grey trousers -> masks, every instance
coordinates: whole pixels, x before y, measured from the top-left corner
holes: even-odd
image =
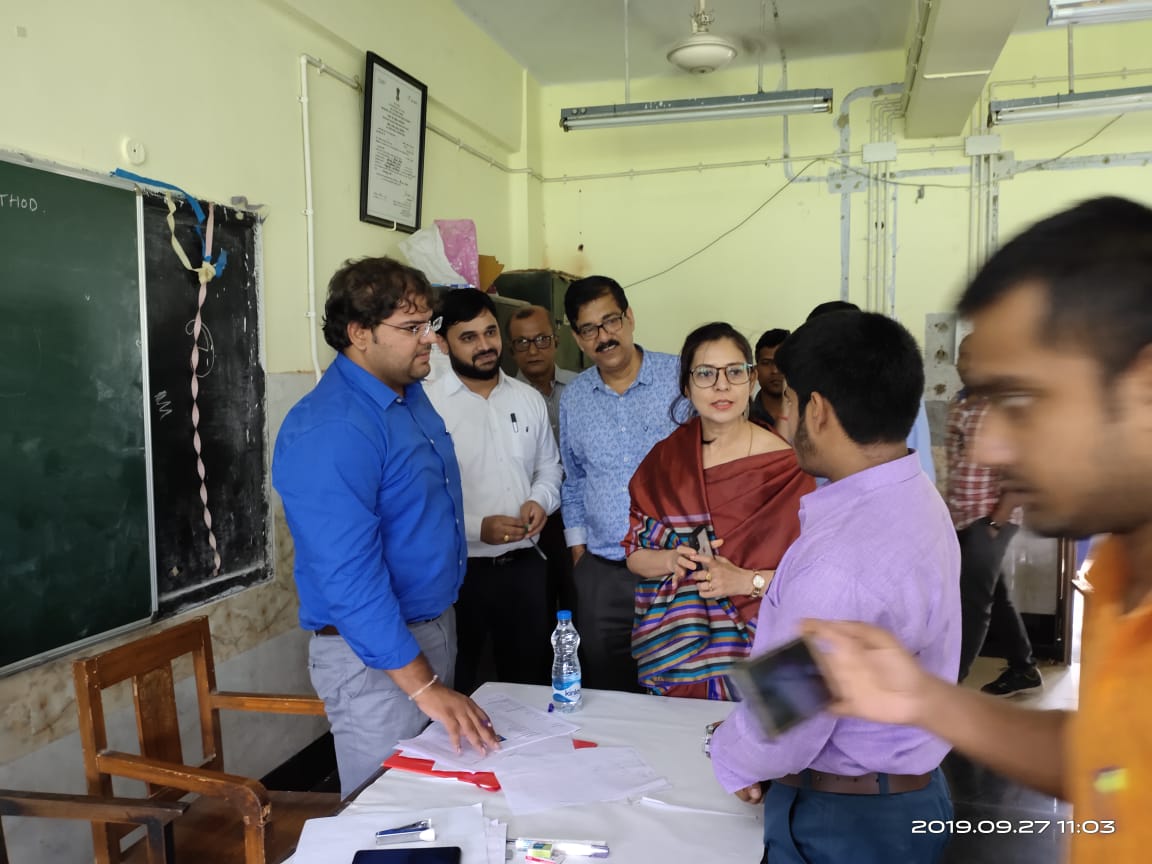
[[[397,741],[417,735],[430,721],[383,670],[367,667],[340,636],[314,636],[309,646],[309,667],[311,683],[322,700],[333,732],[342,797],[346,797],[379,769],[383,760],[395,749]],[[446,686],[452,687],[456,652],[455,612],[450,606],[440,617],[431,621],[409,625],[409,629],[432,668]]]
[[[636,577],[628,570],[624,561],[611,561],[586,552],[574,567],[573,576],[576,593],[575,623],[581,638],[582,686],[588,688],[640,693],[637,664],[631,653],[631,637],[635,606]]]

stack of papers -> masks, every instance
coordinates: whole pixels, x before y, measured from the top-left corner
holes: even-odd
[[[501,738],[501,750],[494,753],[480,753],[464,740],[461,744],[462,753],[455,753],[443,724],[433,723],[418,736],[398,742],[398,746],[405,755],[435,760],[437,770],[458,770],[471,771],[482,765],[484,770],[493,770],[490,766],[499,758],[519,749],[557,738],[567,741],[565,748],[571,750],[570,736],[580,727],[554,714],[539,710],[499,693],[491,693],[476,701],[490,717],[495,731]]]
[[[599,747],[595,748],[542,753],[523,750],[507,755],[491,766],[500,783],[511,811],[517,814],[528,814],[566,806],[623,800],[671,785],[632,747]]]

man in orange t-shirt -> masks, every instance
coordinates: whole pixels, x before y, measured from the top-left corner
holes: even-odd
[[[879,722],[917,725],[949,741],[958,751],[1019,782],[1073,803],[1072,819],[1014,825],[1018,831],[1053,831],[1065,837],[1074,864],[1148,861],[1152,853],[1152,635],[1152,210],[1122,198],[1092,200],[1035,224],[997,252],[979,272],[959,302],[959,313],[971,319],[969,386],[972,397],[987,400],[988,414],[976,437],[973,458],[1002,472],[1005,491],[1020,496],[1027,526],[1046,536],[1112,535],[1097,551],[1089,578],[1096,590],[1086,600],[1079,712],[1030,710],[945,683],[925,673],[888,632],[862,623],[810,621],[805,626],[836,696],[835,711]]]

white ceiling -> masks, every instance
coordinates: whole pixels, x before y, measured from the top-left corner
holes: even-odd
[[[455,0],[456,5],[543,84],[622,79],[624,75],[624,0]],[[868,52],[903,48],[909,31],[915,0],[774,0],[708,0],[708,8],[716,17],[711,32],[731,38],[742,50],[732,65],[756,65],[763,47],[765,64],[778,64],[778,43],[783,42],[789,59]],[[630,76],[685,75],[664,59],[669,47],[692,33],[690,16],[697,6],[695,0],[628,0]],[[773,4],[779,11],[779,42],[773,24]],[[761,27],[762,9],[766,11],[766,27]]]
[[[732,38],[742,49],[732,66],[754,66],[762,55],[767,68],[774,70],[779,59],[778,46],[782,42],[790,60],[905,48],[917,0],[707,0],[716,20],[711,32]],[[543,84],[615,80],[624,78],[624,0],[453,0],[459,8]],[[696,0],[628,0],[630,75],[636,78],[660,75],[685,75],[664,59],[669,47],[691,33],[690,15],[696,9]],[[1047,5],[1046,0],[1028,0],[1016,29],[1043,28]],[[779,10],[779,37],[773,23],[773,7]],[[776,84],[771,76],[765,83],[769,88]],[[763,12],[767,26],[760,26]]]

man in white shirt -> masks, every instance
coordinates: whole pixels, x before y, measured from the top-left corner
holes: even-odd
[[[487,639],[491,636],[498,680],[542,684],[549,680],[550,642],[553,614],[547,602],[547,564],[536,545],[536,538],[559,505],[562,468],[543,397],[528,385],[504,375],[499,366],[502,344],[493,301],[484,293],[470,288],[448,292],[441,305],[440,343],[452,366],[425,388],[453,440],[462,480],[468,565],[456,606],[457,636],[456,689],[467,694],[480,685],[479,666]]]

